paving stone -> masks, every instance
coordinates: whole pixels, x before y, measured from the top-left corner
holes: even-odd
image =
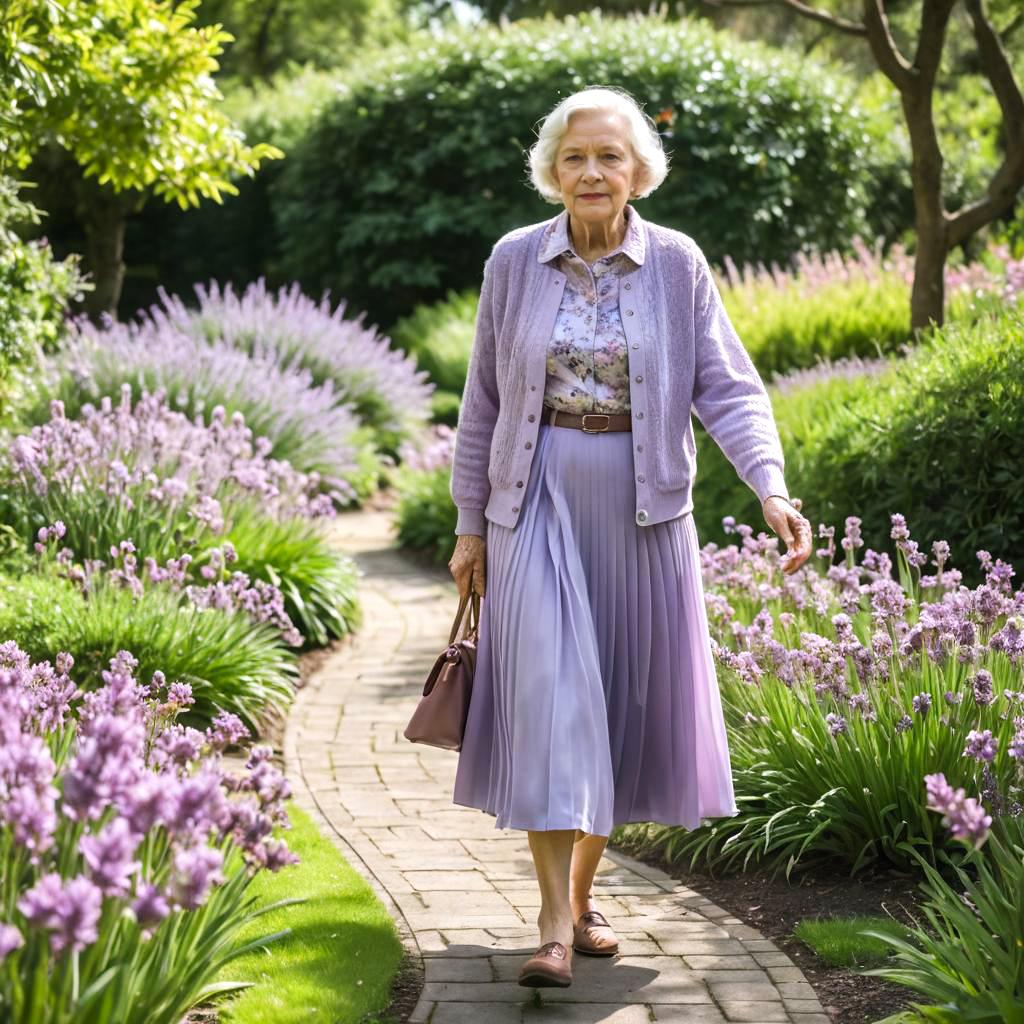
[[[533,1024],[593,1024],[650,1024],[650,1015],[646,1006],[639,1005],[621,1006],[616,1003],[604,1003],[564,1004],[546,1003],[540,1007],[525,1005],[522,1011],[522,1022]]]
[[[509,1003],[481,1002],[442,1002],[437,1004],[437,1010],[431,1019],[431,1024],[520,1024],[522,1019],[520,1006]],[[528,992],[524,987],[523,992]]]
[[[417,891],[442,890],[454,890],[459,892],[478,891],[495,892],[494,886],[479,872],[464,870],[409,870],[402,872],[404,879]]]
[[[494,979],[490,962],[486,957],[451,957],[438,956],[425,958],[425,982],[490,982]]]
[[[790,1018],[780,1002],[738,1001],[728,1001],[720,1004],[727,1021],[732,1022],[744,1022],[744,1024],[774,1024],[774,1022],[788,1022]]]
[[[721,1010],[713,1004],[701,1005],[688,1005],[657,1003],[651,1003],[648,1008],[653,1021],[666,1024],[724,1024],[726,1019]]]
[[[458,758],[453,752],[407,742],[402,734],[421,691],[422,681],[449,630],[458,594],[446,571],[414,564],[395,548],[389,512],[368,507],[340,514],[330,525],[332,540],[356,559],[365,624],[358,633],[345,638],[295,697],[284,739],[286,769],[297,804],[333,830],[328,836],[385,899],[407,946],[423,955],[425,986],[408,1024],[640,1024],[651,1021],[685,1024],[767,1023],[792,1019],[793,1024],[829,1024],[804,976],[772,942],[688,885],[617,850],[606,850],[595,875],[595,900],[619,935],[620,955],[610,959],[573,954],[574,985],[564,989],[534,989],[517,985],[518,970],[540,942],[536,919],[541,900],[526,832],[497,828],[495,816],[454,803],[452,795]]]

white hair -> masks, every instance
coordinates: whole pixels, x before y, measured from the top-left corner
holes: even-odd
[[[663,182],[668,172],[668,160],[654,121],[644,113],[631,95],[618,87],[589,86],[564,98],[544,119],[538,134],[538,140],[528,151],[529,175],[534,187],[547,202],[562,203],[562,195],[555,169],[556,155],[572,114],[579,111],[610,112],[622,116],[626,126],[626,141],[640,166],[637,183],[637,197],[645,198]]]

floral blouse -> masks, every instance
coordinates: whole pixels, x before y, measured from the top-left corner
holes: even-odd
[[[540,259],[545,262],[554,259],[567,280],[548,347],[544,404],[572,413],[600,412],[613,413],[630,411],[629,372],[625,337],[619,311],[619,295],[622,278],[644,262],[644,239],[627,203],[625,210],[627,226],[623,241],[616,249],[595,261],[592,268],[575,251],[568,237],[569,214],[566,210],[553,223],[541,246]]]

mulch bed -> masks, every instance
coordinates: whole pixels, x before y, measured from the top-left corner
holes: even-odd
[[[860,915],[887,917],[908,926],[924,920],[920,908],[925,898],[918,886],[918,877],[891,870],[865,870],[853,878],[843,873],[794,866],[788,882],[781,870],[774,879],[770,871],[761,869],[717,877],[671,865],[657,854],[641,854],[623,845],[623,852],[669,873],[771,940],[801,969],[834,1024],[869,1024],[906,1008],[909,1002],[929,1002],[916,992],[880,978],[860,975],[849,969],[827,966],[810,948],[792,934],[794,926],[803,919],[819,917],[850,917]]]

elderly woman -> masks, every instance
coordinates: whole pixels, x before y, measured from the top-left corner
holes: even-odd
[[[766,522],[788,546],[782,569],[793,573],[811,553],[811,526],[787,494],[779,436],[764,385],[728,318],[704,254],[686,233],[643,220],[629,199],[649,196],[667,176],[667,160],[653,122],[623,90],[591,87],[564,98],[546,118],[528,157],[532,182],[545,199],[565,206],[554,218],[512,230],[498,240],[485,264],[475,335],[458,423],[450,490],[458,512],[455,552],[449,565],[462,597],[472,590],[483,596],[473,694],[455,778],[453,802],[494,814],[497,828],[526,829],[540,888],[539,949],[521,966],[521,985],[570,985],[572,952],[613,956],[618,940],[593,898],[593,878],[612,825],[645,820],[694,829],[705,819],[737,814],[724,721],[708,631],[692,502],[695,456],[690,406],[761,503]]]

